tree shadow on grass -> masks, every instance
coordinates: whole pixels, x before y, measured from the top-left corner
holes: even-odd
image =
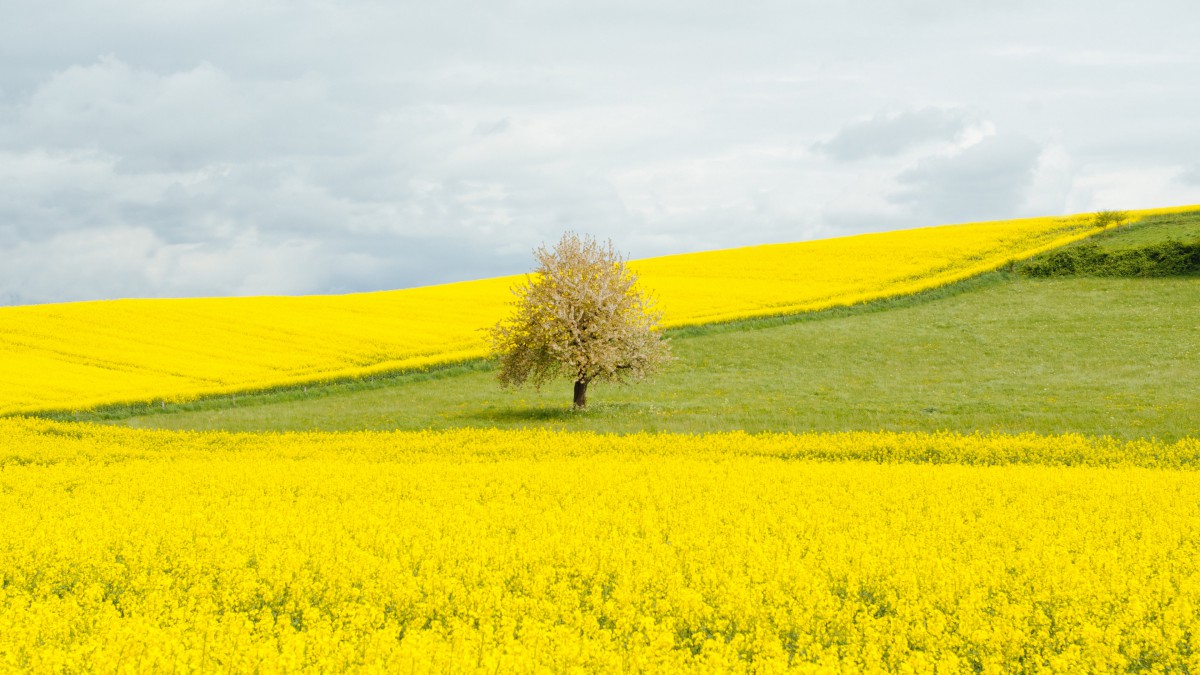
[[[579,415],[584,413],[578,413],[568,406],[551,405],[544,406],[508,407],[474,411],[460,416],[467,419],[512,423],[527,422],[567,421],[574,419]]]
[[[569,424],[573,422],[616,415],[627,415],[632,412],[630,408],[637,407],[627,403],[594,403],[582,410],[577,410],[570,405],[541,405],[511,406],[480,409],[462,413],[456,417],[475,425],[484,424],[511,425],[556,423]]]

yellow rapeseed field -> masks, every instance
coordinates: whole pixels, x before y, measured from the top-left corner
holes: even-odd
[[[80,409],[117,403],[171,400],[401,370],[476,358],[485,354],[484,329],[507,313],[516,276],[387,292],[333,296],[104,301],[0,308],[0,413]],[[656,293],[668,327],[811,310],[910,293],[956,281],[1091,234],[1096,230],[1087,216],[1041,218],[937,227],[790,244],[761,246],[639,260],[633,263],[645,286]],[[1136,216],[1190,209],[1183,207],[1132,212]]]
[[[482,329],[504,314],[513,277],[390,292],[329,297],[117,301],[0,308],[0,416],[0,486],[0,673],[538,673],[649,672],[1200,673],[1200,441],[916,433],[608,435],[470,429],[444,432],[245,434],[146,431],[16,417],[12,413],[197,396],[445,363],[483,355]],[[818,309],[937,287],[1087,235],[1095,230],[1083,216],[964,225],[634,261],[673,326]]]
[[[270,672],[478,673],[725,672],[1200,672],[1200,441],[1122,443],[1106,439],[898,434],[634,436],[484,431],[267,435],[153,432],[10,418],[0,423],[0,670],[37,673]]]

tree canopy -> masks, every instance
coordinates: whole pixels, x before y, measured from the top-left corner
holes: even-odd
[[[489,334],[493,356],[499,361],[498,379],[503,386],[519,386],[528,382],[538,387],[553,379],[568,377],[575,381],[574,406],[585,407],[587,385],[593,381],[630,382],[651,375],[671,359],[669,345],[657,329],[661,316],[650,296],[638,286],[636,277],[609,241],[602,244],[590,236],[567,232],[550,251],[543,245],[534,251],[537,268],[512,290],[517,297],[513,314],[493,327]]]

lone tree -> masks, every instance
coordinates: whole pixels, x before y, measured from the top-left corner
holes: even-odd
[[[1116,210],[1102,210],[1095,213],[1093,219],[1093,225],[1101,229],[1107,228],[1110,225],[1114,225],[1118,228],[1129,219],[1129,212]]]
[[[489,332],[492,352],[499,363],[498,378],[502,386],[520,386],[528,381],[538,388],[547,381],[564,376],[574,379],[574,407],[585,408],[588,383],[598,380],[623,383],[647,377],[671,359],[669,345],[656,329],[662,314],[654,309],[652,299],[636,285],[637,279],[608,241],[602,245],[590,236],[566,232],[551,251],[542,246],[534,251],[538,268],[512,291],[517,297],[515,314],[495,325]]]

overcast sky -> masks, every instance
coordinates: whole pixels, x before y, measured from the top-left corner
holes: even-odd
[[[526,271],[533,247],[570,229],[599,235],[634,257],[974,220],[1200,203],[1200,2],[973,2],[959,0],[718,2],[591,1],[191,0],[5,0],[0,7],[0,305],[123,297],[327,293],[386,289]]]

